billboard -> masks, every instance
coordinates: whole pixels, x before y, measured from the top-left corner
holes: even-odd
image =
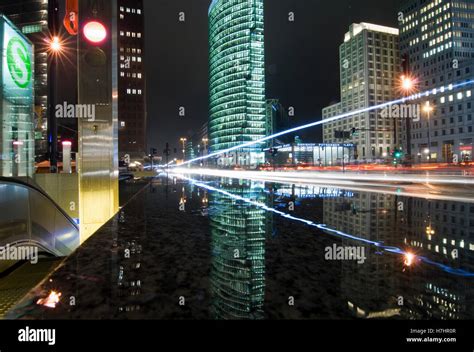
[[[19,177],[32,176],[34,167],[34,48],[30,41],[4,16],[0,16],[0,37],[1,65],[0,86],[2,90],[0,104],[0,176]]]

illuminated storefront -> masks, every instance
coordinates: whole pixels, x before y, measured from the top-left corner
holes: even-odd
[[[34,65],[33,44],[5,17],[0,15],[0,48],[2,56],[1,72],[0,76],[2,89],[0,103],[0,176],[11,177],[32,177],[34,169],[34,129],[33,125],[34,115],[34,92],[33,88],[34,74]]]
[[[264,35],[263,0],[213,0],[209,10],[210,80],[210,115],[209,126],[211,151],[216,152],[247,142],[254,141],[264,137],[266,132],[266,114],[264,60]],[[263,161],[264,155],[261,151],[262,145],[255,145],[238,151],[249,155],[252,165]]]

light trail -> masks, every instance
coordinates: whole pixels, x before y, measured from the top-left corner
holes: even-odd
[[[265,204],[249,199],[209,185],[181,175],[179,177],[189,182],[198,187],[206,189],[211,192],[217,192],[233,199],[238,200],[276,214],[287,219],[305,224],[306,225],[317,228],[335,237],[344,238],[364,243],[368,245],[374,246],[383,251],[390,253],[401,255],[405,257],[411,256],[412,262],[419,261],[423,262],[429,265],[435,266],[440,269],[448,273],[458,276],[474,278],[474,273],[461,269],[453,268],[441,263],[435,262],[423,256],[418,256],[394,246],[387,246],[380,242],[374,241],[345,233],[336,229],[329,228],[327,225],[313,222],[313,221],[300,218],[276,209],[269,207]]]
[[[363,113],[385,108],[395,104],[401,104],[405,102],[435,95],[473,84],[474,80],[470,80],[456,84],[452,84],[429,90],[422,93],[413,94],[413,95],[377,105],[370,107],[357,110],[339,115],[326,119],[314,122],[293,128],[253,141],[249,142],[220,151],[186,161],[183,162],[180,166],[189,164],[231,152],[237,150],[256,145],[281,136],[334,121]]]
[[[354,173],[347,173],[343,174],[335,172],[278,172],[256,171],[242,171],[232,170],[210,169],[177,168],[172,170],[174,173],[187,174],[194,174],[221,177],[248,179],[273,179],[305,181],[308,182],[321,181],[333,183],[347,183],[349,181],[361,181],[368,182],[372,185],[377,185],[376,182],[385,183],[398,183],[431,184],[451,185],[474,186],[474,177],[458,176],[447,175],[449,176],[424,174],[419,175],[413,174],[406,174],[402,175],[382,173],[370,173],[366,174]]]

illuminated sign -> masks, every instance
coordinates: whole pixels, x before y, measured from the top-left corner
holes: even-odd
[[[27,49],[24,43],[21,39],[17,37],[12,37],[9,41],[7,45],[7,63],[8,67],[11,77],[17,86],[21,88],[27,88],[31,81],[32,75],[32,66],[30,57]]]
[[[4,27],[3,46],[4,50],[3,71],[3,83],[6,89],[14,91],[14,95],[19,95],[23,97],[31,96],[33,89],[33,52],[32,45],[28,42],[15,30],[6,21]]]

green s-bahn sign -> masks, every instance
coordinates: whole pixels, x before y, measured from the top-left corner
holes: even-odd
[[[7,44],[6,55],[7,64],[10,75],[12,80],[18,87],[23,89],[28,87],[30,85],[32,77],[32,64],[30,54],[23,40],[18,37],[12,37]]]

